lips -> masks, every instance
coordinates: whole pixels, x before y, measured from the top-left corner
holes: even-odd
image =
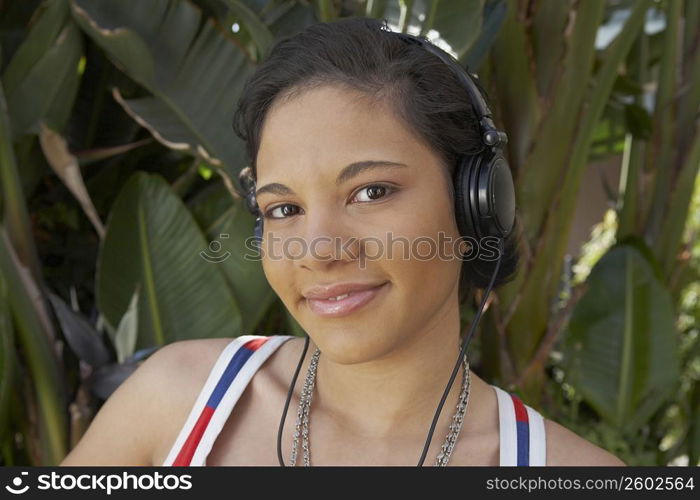
[[[337,317],[347,315],[363,307],[389,286],[389,282],[385,282],[377,285],[359,284],[340,284],[332,286],[319,286],[308,290],[304,292],[307,304],[312,312],[325,317]]]
[[[337,297],[347,293],[354,293],[378,287],[387,282],[345,282],[347,283],[323,284],[318,284],[305,289],[302,294],[305,298],[320,299],[327,299]]]

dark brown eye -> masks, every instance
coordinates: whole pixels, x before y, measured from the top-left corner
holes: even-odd
[[[265,213],[265,217],[268,218],[277,219],[286,218],[293,215],[297,215],[295,214],[298,213],[293,210],[299,208],[295,205],[289,204],[282,204],[284,205],[279,205],[270,209]],[[279,209],[278,215],[273,215],[273,212]]]
[[[370,201],[374,200],[379,199],[387,195],[387,191],[391,191],[391,187],[383,185],[371,185],[365,187],[358,191],[356,197],[358,197],[362,192],[366,193],[366,200],[359,200],[362,202]]]
[[[365,203],[374,201],[383,198],[397,190],[393,187],[388,185],[377,184],[375,185],[370,185],[358,190],[353,199],[354,200],[358,198],[362,192],[367,194],[363,195],[365,199],[359,199],[360,202]],[[283,219],[299,214],[299,207],[293,204],[281,204],[268,209],[264,214],[265,219]]]
[[[375,199],[380,197],[384,194],[385,190],[386,189],[382,186],[373,186],[369,188],[367,192],[369,196],[371,199]]]

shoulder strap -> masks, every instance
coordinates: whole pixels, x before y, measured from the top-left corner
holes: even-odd
[[[163,466],[203,466],[216,438],[220,432],[239,398],[255,373],[268,357],[284,342],[295,337],[284,335],[269,336],[243,335],[232,340],[224,349],[215,363],[203,388],[200,393]]]
[[[497,395],[499,412],[500,444],[500,466],[546,466],[546,439],[544,425],[544,420],[541,414],[523,402],[516,394],[507,392],[499,387],[492,385]]]

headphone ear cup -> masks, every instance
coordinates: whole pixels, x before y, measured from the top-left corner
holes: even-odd
[[[458,229],[462,237],[474,238],[478,238],[478,234],[472,218],[473,210],[471,204],[470,197],[470,180],[473,176],[474,172],[473,156],[463,156],[458,163],[453,182],[455,194],[455,212]]]
[[[470,185],[471,205],[473,209],[473,222],[482,236],[493,236],[505,239],[510,233],[513,227],[515,218],[515,190],[511,171],[507,162],[499,150],[483,152],[480,156],[480,163],[477,175],[471,179],[475,183]]]
[[[254,237],[257,247],[260,248],[262,244],[263,224],[263,220],[262,216],[258,215],[255,220],[254,233]]]

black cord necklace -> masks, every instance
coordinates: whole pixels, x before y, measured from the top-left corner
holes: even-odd
[[[503,255],[503,240],[499,238],[499,254],[495,268],[476,314],[472,321],[468,333],[462,343],[461,349],[452,373],[433,418],[420,459],[417,466],[423,466],[441,411],[444,405],[452,385],[458,373],[460,364],[467,350],[476,326],[480,319],[488,297],[490,293],[498,273]],[[309,341],[309,337],[306,333],[303,351],[292,379],[288,392],[278,430],[277,443],[277,453],[280,466],[285,467],[285,465],[282,454],[282,438],[283,430],[289,406],[296,382],[308,349]]]

